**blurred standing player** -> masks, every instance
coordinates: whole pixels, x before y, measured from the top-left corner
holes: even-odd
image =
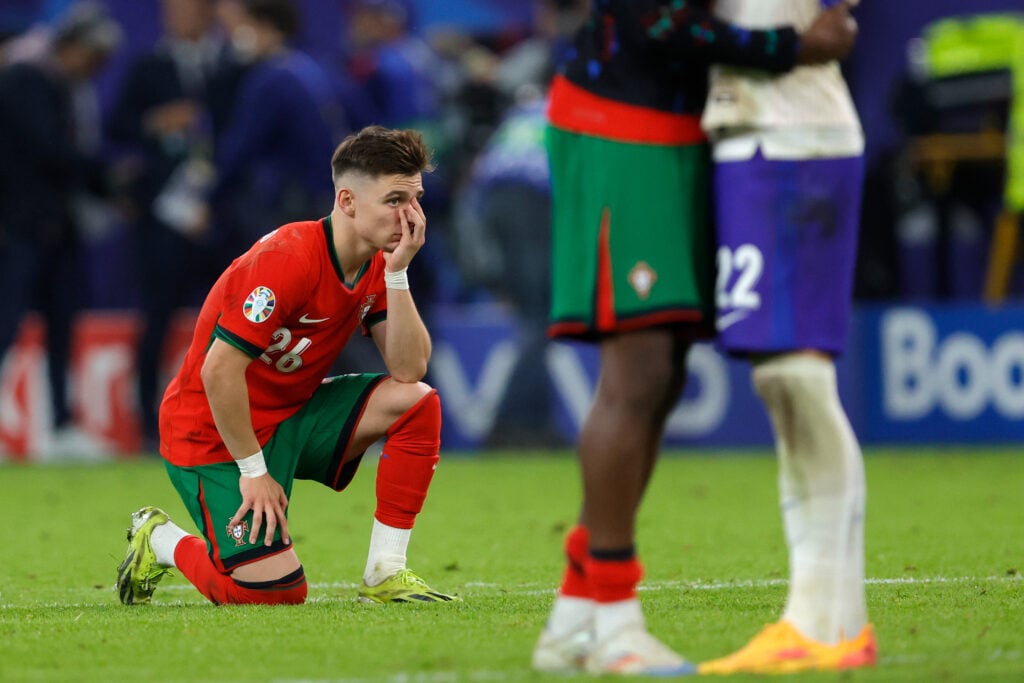
[[[718,240],[717,326],[724,349],[751,359],[753,384],[772,420],[778,457],[781,507],[789,552],[790,587],[782,620],[767,626],[747,646],[728,657],[702,664],[701,673],[768,673],[849,668],[874,664],[877,646],[867,615],[864,586],[864,545],[865,479],[861,451],[838,396],[833,358],[844,350],[850,313],[862,184],[864,140],[858,117],[837,62],[797,68],[788,75],[715,67],[703,123],[714,142]],[[784,22],[808,26],[822,11],[820,0],[718,0],[714,10],[719,18],[754,30]]]
[[[214,604],[294,604],[304,602],[307,590],[303,569],[292,545],[286,516],[293,479],[313,479],[340,492],[352,480],[366,447],[387,437],[377,470],[377,506],[360,600],[370,602],[447,602],[454,598],[434,591],[406,567],[406,548],[439,458],[441,407],[436,391],[420,381],[426,371],[432,344],[409,291],[406,269],[425,241],[426,218],[420,206],[422,172],[431,170],[427,150],[418,132],[369,127],[343,140],[331,160],[336,197],[330,215],[318,221],[289,223],[264,236],[221,275],[200,311],[193,341],[177,376],[168,387],[160,412],[161,449],[168,473],[204,538],[187,534],[156,507],[145,507],[132,515],[127,556],[118,571],[119,596],[124,605],[147,603],[168,568],[176,567]],[[390,374],[352,374],[323,379],[357,326],[376,342]]]
[[[793,28],[781,25],[761,31],[744,31],[714,19],[707,10],[712,3],[645,0],[596,0],[575,44],[575,53],[551,86],[549,141],[554,201],[552,335],[596,341],[600,343],[601,369],[595,401],[578,440],[584,491],[579,523],[566,538],[567,568],[550,617],[532,656],[534,669],[566,672],[582,667],[592,674],[691,674],[695,668],[649,633],[635,591],[643,572],[634,547],[635,515],[655,463],[666,417],[682,392],[691,340],[711,333],[713,280],[708,149],[699,118],[706,96],[708,62],[717,61],[784,72],[799,62],[823,61],[844,53],[853,39],[845,25],[845,7],[825,14],[800,37]]]

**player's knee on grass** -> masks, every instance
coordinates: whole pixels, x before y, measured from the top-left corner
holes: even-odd
[[[267,560],[274,561],[273,557],[236,568],[232,574],[222,573],[222,569],[214,564],[207,552],[206,542],[201,538],[194,536],[186,536],[177,545],[174,556],[175,566],[196,588],[206,598],[215,605],[234,604],[300,604],[306,600],[307,586],[302,565],[287,560],[276,565],[274,570],[264,564],[262,570],[255,572],[254,567]]]
[[[283,577],[268,581],[256,582],[231,579],[235,587],[229,591],[230,604],[296,605],[304,603],[308,593],[308,585],[302,567]]]

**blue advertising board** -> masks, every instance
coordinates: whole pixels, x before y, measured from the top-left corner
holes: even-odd
[[[860,432],[870,442],[983,443],[1024,441],[1024,306],[989,308],[976,304],[919,307],[861,307],[855,323],[866,371],[863,376],[864,414]]]
[[[955,444],[1024,442],[1024,307],[986,308],[978,303],[969,305],[858,307],[853,318],[848,351],[837,363],[840,397],[860,440],[866,444],[905,443]],[[500,417],[501,400],[511,379],[519,353],[514,318],[497,307],[451,309],[440,313],[433,325],[435,349],[430,378],[440,391],[445,409],[444,444],[451,448],[475,448],[482,445]],[[748,364],[725,356],[712,344],[697,344],[688,357],[689,377],[686,391],[667,422],[665,438],[667,445],[705,447],[770,446],[772,439],[770,424],[751,386]],[[547,368],[558,427],[567,444],[573,443],[590,406],[599,369],[598,350],[591,344],[549,342],[543,356],[533,359]]]
[[[432,323],[434,347],[430,378],[442,397],[445,417],[442,438],[446,448],[475,448],[482,444],[499,417],[498,411],[520,352],[513,318],[498,307],[454,308],[439,312]],[[710,344],[696,344],[688,357],[689,376],[685,392],[666,424],[665,442],[671,445],[702,445],[713,446],[764,445],[771,444],[771,426],[750,386],[748,366],[743,362],[726,358]],[[574,442],[590,405],[599,370],[598,348],[590,344],[550,342],[543,355],[534,362],[546,364],[558,424],[567,444]]]

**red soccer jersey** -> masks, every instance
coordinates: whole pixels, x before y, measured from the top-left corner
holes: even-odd
[[[277,425],[298,411],[311,397],[360,323],[365,331],[386,316],[386,292],[383,278],[384,262],[380,252],[365,265],[353,283],[346,283],[333,246],[333,232],[329,216],[321,221],[287,224],[267,235],[230,265],[213,286],[199,313],[193,338],[182,366],[165,393],[160,412],[161,454],[178,466],[192,466],[232,460],[216,428],[199,372],[215,337],[231,344],[255,358],[246,371],[252,421],[259,444],[266,444]]]

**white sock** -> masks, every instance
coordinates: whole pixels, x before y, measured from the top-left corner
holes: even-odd
[[[864,557],[863,534],[865,495],[863,461],[860,449],[838,397],[834,365],[829,359],[807,354],[789,354],[755,366],[753,381],[767,408],[773,424],[779,460],[780,501],[789,552],[790,586],[783,618],[794,624],[805,636],[826,643],[837,643],[842,637],[854,638],[868,621],[864,589]]]
[[[385,525],[374,518],[367,561],[363,576],[364,583],[369,586],[376,586],[399,571],[406,568],[407,550],[411,535],[411,529],[402,529]]]
[[[846,559],[840,579],[840,590],[845,598],[842,602],[840,617],[840,626],[843,636],[848,639],[856,638],[868,622],[865,591],[865,550],[864,531],[866,500],[866,486],[863,459],[858,446],[855,466],[851,468],[849,532],[847,543]]]
[[[642,628],[646,628],[646,624],[638,598],[632,598],[626,600],[604,603],[595,603],[595,623],[596,639],[599,643],[604,641],[630,625],[638,625]]]
[[[545,628],[548,634],[557,638],[591,627],[590,622],[594,619],[596,603],[591,599],[572,596],[557,595],[554,605]]]
[[[175,567],[174,552],[179,542],[184,538],[190,535],[170,520],[165,523],[154,527],[150,537],[150,545],[159,564],[166,567]]]

